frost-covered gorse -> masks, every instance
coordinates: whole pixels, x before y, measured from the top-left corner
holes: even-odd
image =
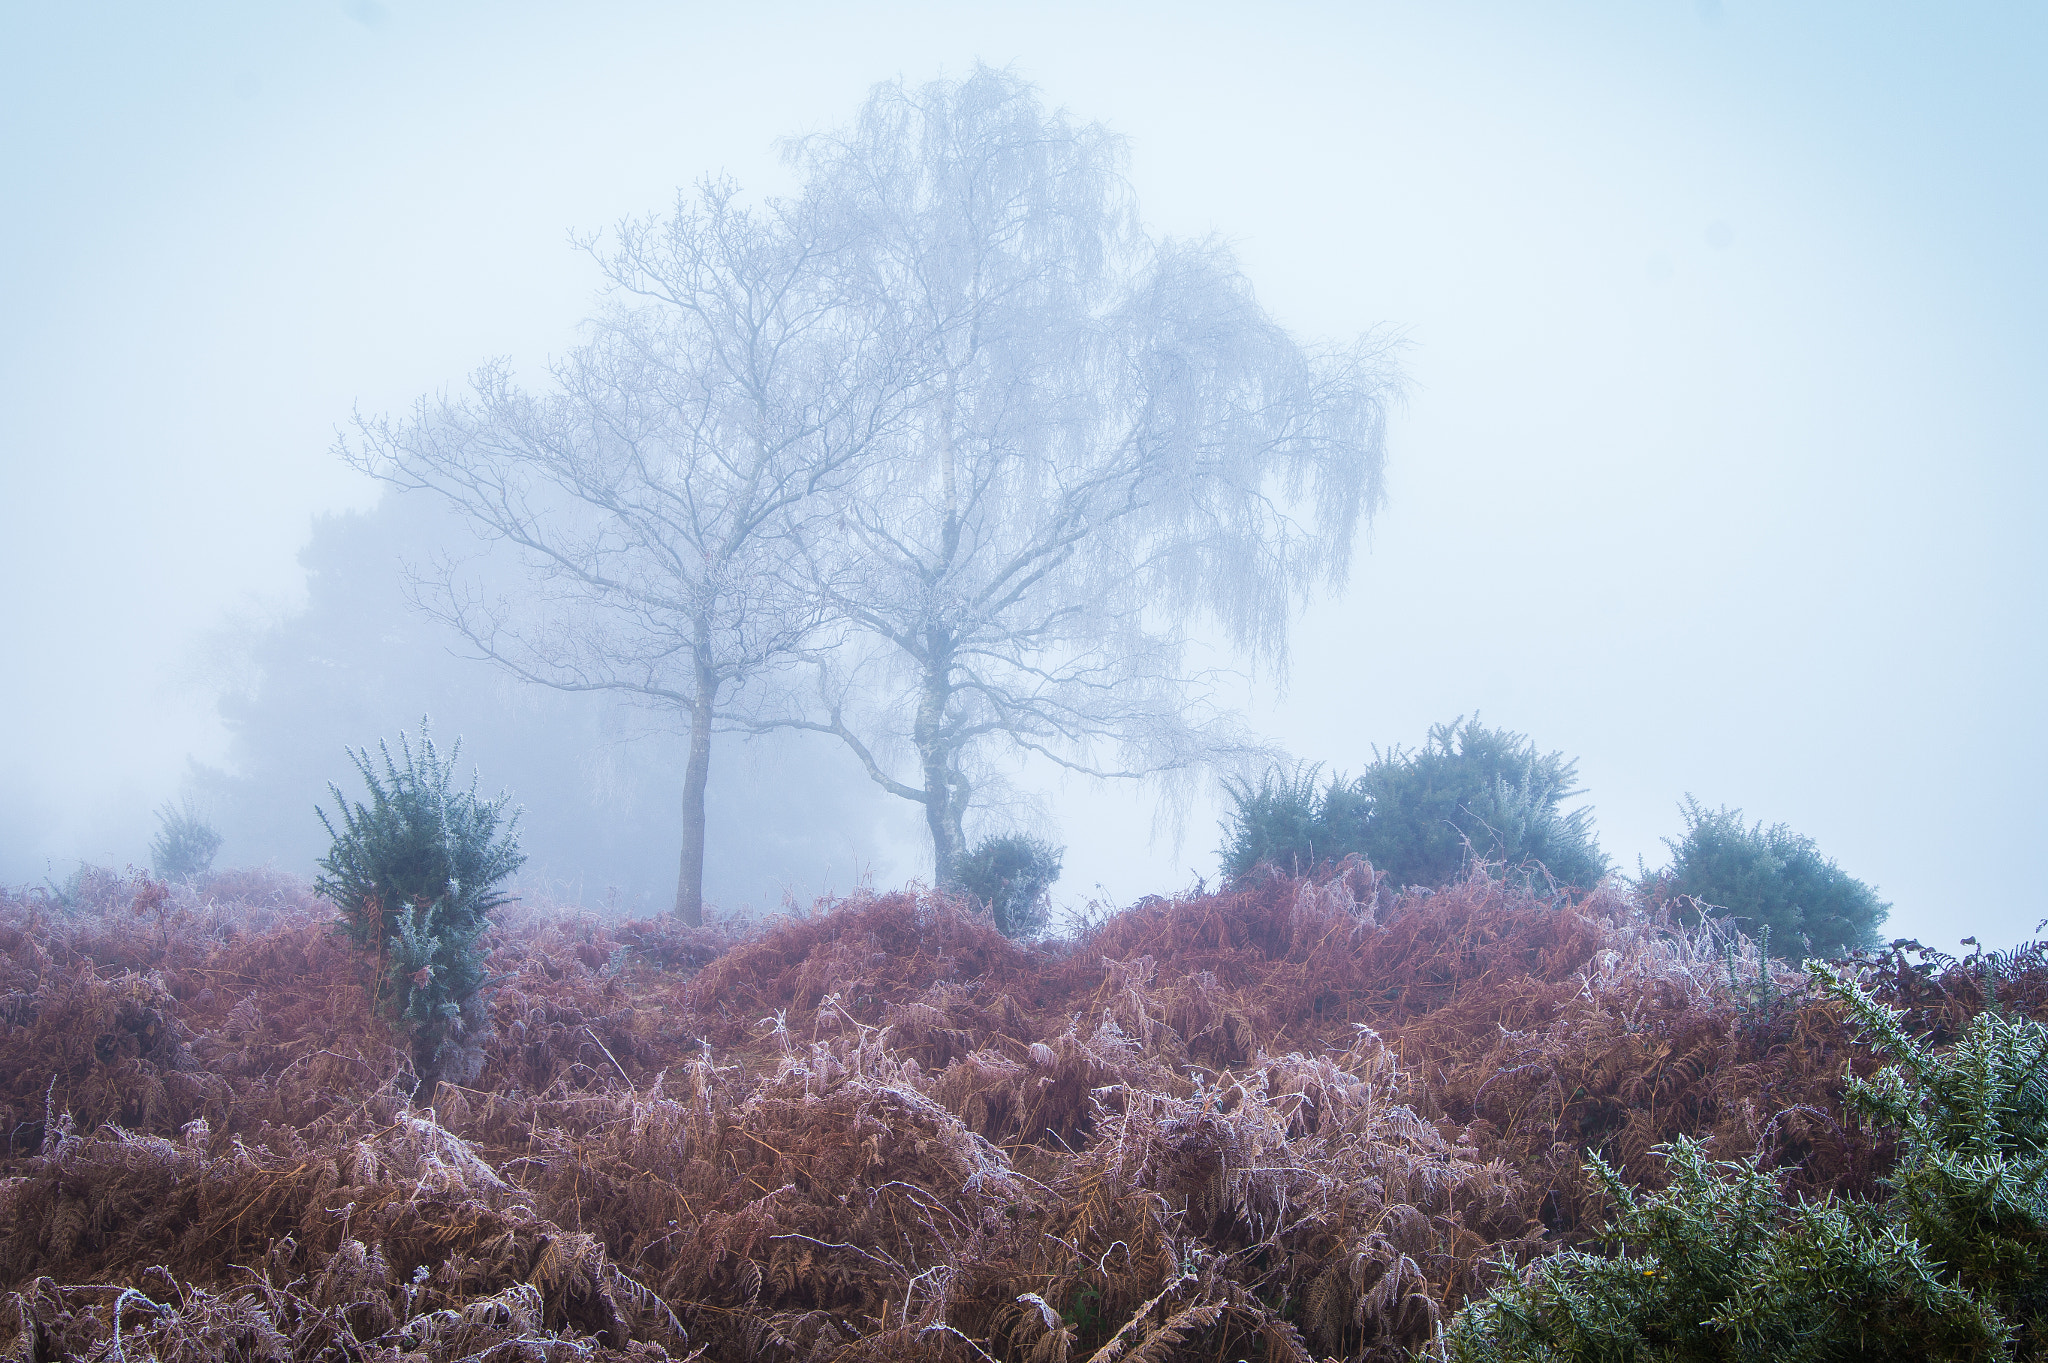
[[[479,1040],[490,1030],[482,992],[488,976],[482,939],[492,911],[511,901],[500,887],[525,863],[516,843],[517,811],[507,815],[505,797],[479,798],[474,778],[467,790],[455,784],[459,741],[443,760],[423,724],[417,745],[401,734],[399,761],[381,741],[375,763],[366,749],[349,754],[364,782],[369,798],[351,802],[338,787],[330,786],[337,812],[318,812],[334,843],[313,886],[341,910],[340,928],[356,947],[375,956],[374,986],[377,1003],[412,1039],[416,1072],[423,1077],[468,1081],[482,1062]]]

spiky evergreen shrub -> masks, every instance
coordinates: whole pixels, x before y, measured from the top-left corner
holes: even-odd
[[[1814,842],[1783,825],[1745,824],[1740,809],[1707,810],[1689,795],[1680,807],[1687,826],[1683,838],[1664,840],[1672,855],[1670,867],[1650,878],[1649,889],[1659,897],[1688,896],[1700,904],[1723,910],[1753,937],[1765,929],[1784,947],[1831,959],[1874,944],[1890,908],[1869,885],[1849,875],[1821,854]]]
[[[999,930],[1009,937],[1029,936],[1045,928],[1050,909],[1049,890],[1061,874],[1064,850],[1038,838],[1019,834],[984,838],[956,868],[961,890],[989,909]]]
[[[160,830],[151,845],[151,864],[158,875],[166,879],[190,879],[209,871],[223,841],[222,835],[191,805],[175,806],[167,803],[156,812]]]
[[[1255,787],[1248,782],[1224,782],[1234,807],[1223,823],[1225,842],[1221,852],[1226,876],[1240,876],[1263,862],[1295,875],[1306,875],[1324,862],[1338,860],[1363,846],[1365,818],[1371,803],[1358,784],[1334,774],[1326,786],[1318,786],[1322,765],[1298,764],[1291,773],[1277,768],[1267,769]]]
[[[1892,1175],[1891,1217],[1962,1283],[1995,1301],[2022,1333],[2023,1351],[2032,1357],[2048,1354],[2043,1328],[2048,1325],[2048,1027],[2025,1015],[2011,1015],[1994,1005],[1972,1017],[1961,1040],[1940,1052],[1906,1034],[1898,1012],[1875,1001],[1856,982],[1814,962],[1806,967],[1821,991],[1843,1002],[1870,1042],[1896,1059],[1897,1064],[1847,1087],[1849,1105],[1901,1132],[1902,1157]]]
[[[1620,1250],[1610,1257],[1573,1251],[1543,1261],[1524,1279],[1463,1310],[1448,1332],[1448,1355],[1458,1363],[1589,1363],[1626,1360],[1684,1363],[1732,1360],[1974,1359],[2000,1357],[2007,1329],[1996,1309],[1949,1278],[1921,1244],[1891,1225],[1873,1204],[1844,1201],[1788,1204],[1774,1175],[1749,1162],[1712,1162],[1697,1142],[1682,1139],[1664,1148],[1672,1182],[1660,1192],[1641,1197],[1597,1156],[1587,1166],[1619,1208],[1610,1236]]]
[[[1689,1140],[1666,1147],[1672,1181],[1662,1192],[1640,1197],[1597,1157],[1588,1166],[1618,1207],[1609,1257],[1573,1252],[1541,1262],[1521,1280],[1462,1311],[1447,1335],[1447,1353],[1461,1363],[1563,1363],[1567,1360],[1974,1359],[2042,1357],[2048,1310],[2048,1027],[1992,1009],[1976,1015],[1957,1044],[1939,1052],[1906,1034],[1895,1011],[1877,1003],[1856,982],[1809,962],[1814,985],[1843,1004],[1867,1041],[1898,1063],[1846,1088],[1850,1106],[1898,1131],[1901,1154],[1886,1202],[1788,1203],[1775,1176],[1748,1162],[1714,1164]]]
[[[340,828],[324,809],[317,811],[334,842],[314,886],[341,910],[340,928],[353,944],[374,956],[377,1005],[409,1035],[421,1078],[466,1079],[481,1061],[476,1045],[486,1028],[480,993],[488,977],[480,938],[489,926],[489,913],[511,899],[497,888],[525,862],[516,842],[517,813],[506,818],[506,797],[478,798],[474,776],[467,791],[454,785],[459,741],[442,760],[423,723],[418,747],[401,734],[401,764],[380,740],[381,770],[366,750],[348,750],[369,791],[369,800],[352,803],[332,784]]]
[[[1357,852],[1399,884],[1443,885],[1463,872],[1471,855],[1513,868],[1541,866],[1556,882],[1590,887],[1608,871],[1608,860],[1598,847],[1589,807],[1565,811],[1562,804],[1577,793],[1576,764],[1559,753],[1539,754],[1529,737],[1462,718],[1433,727],[1421,749],[1376,752],[1374,762],[1353,781],[1336,775],[1318,789],[1319,766],[1267,772],[1256,788],[1242,783],[1227,787],[1235,807],[1225,820],[1224,871],[1240,877],[1262,862],[1301,872]]]

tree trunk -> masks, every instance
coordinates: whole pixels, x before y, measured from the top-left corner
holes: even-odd
[[[710,762],[716,681],[700,662],[695,695],[691,710],[691,737],[682,804],[682,847],[674,914],[684,925],[701,927],[706,817],[706,792]]]
[[[927,824],[933,841],[935,889],[947,890],[953,888],[957,878],[957,854],[949,834],[942,800],[935,798],[927,803]]]
[[[945,764],[940,798],[927,808],[932,811],[935,833],[935,847],[945,847],[945,876],[937,881],[937,889],[958,889],[960,865],[967,855],[963,824],[969,792],[965,777],[949,762]]]
[[[934,860],[934,888],[947,891],[956,887],[958,863],[965,853],[962,825],[965,783],[958,779],[944,732],[946,712],[950,698],[950,663],[935,638],[926,670],[913,736],[920,757],[927,824],[932,839]]]
[[[925,630],[924,683],[913,734],[922,767],[927,824],[933,841],[935,889],[957,889],[959,864],[967,854],[962,821],[972,790],[957,766],[960,742],[946,733],[947,711],[951,703],[952,635],[936,625]],[[942,532],[939,576],[950,569],[958,553],[962,528],[958,483],[954,418],[957,375],[949,372],[944,379],[940,402],[939,451],[946,516]]]
[[[934,887],[944,891],[958,888],[959,865],[966,855],[963,821],[967,800],[967,786],[963,777],[941,758],[936,763],[928,761],[925,766],[927,786],[926,816],[934,853]]]

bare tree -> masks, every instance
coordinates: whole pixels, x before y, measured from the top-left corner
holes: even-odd
[[[866,451],[838,498],[841,515],[800,532],[817,592],[844,632],[839,647],[817,657],[814,706],[779,722],[836,736],[886,791],[923,805],[939,884],[950,885],[967,846],[965,816],[1004,766],[1035,755],[1091,776],[1135,778],[1193,770],[1246,741],[1201,676],[1186,667],[1189,630],[1205,622],[1274,671],[1285,667],[1288,622],[1308,590],[1344,583],[1357,525],[1380,501],[1384,411],[1394,380],[1383,342],[1313,350],[1296,343],[1261,309],[1221,243],[1153,241],[1139,227],[1114,137],[1044,110],[1028,85],[984,67],[962,83],[878,86],[853,129],[796,144],[813,210],[843,225],[849,294],[899,350],[891,372],[920,374],[910,419]]]
[[[415,602],[454,626],[482,657],[529,681],[569,691],[611,691],[689,716],[676,913],[690,924],[701,922],[706,792],[714,727],[753,682],[787,664],[810,644],[822,603],[786,570],[823,504],[897,417],[905,384],[894,377],[913,356],[872,329],[887,318],[844,305],[845,270],[829,224],[801,203],[742,208],[730,183],[708,183],[669,218],[624,222],[609,241],[582,241],[610,282],[610,300],[587,343],[553,365],[554,391],[538,397],[516,387],[502,362],[476,372],[468,396],[421,401],[406,420],[359,418],[341,453],[357,466],[402,487],[433,491],[463,509],[483,536],[515,546],[533,573],[534,592],[517,600],[487,597],[449,561],[415,578]]]

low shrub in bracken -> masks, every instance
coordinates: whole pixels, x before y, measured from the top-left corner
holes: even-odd
[[[1609,1255],[1570,1252],[1535,1264],[1525,1278],[1464,1309],[1449,1332],[1448,1354],[1457,1363],[1566,1363],[1617,1358],[1821,1360],[1838,1359],[1967,1360],[2042,1356],[2048,1280],[2048,1026],[1995,1009],[1977,1013],[1954,1045],[1940,1050],[1915,1037],[1852,976],[1809,962],[1817,993],[1838,1003],[1859,1031],[1896,1063],[1848,1087],[1849,1106],[1899,1133],[1901,1150],[1884,1202],[1850,1199],[1790,1200],[1775,1177],[1748,1160],[1710,1164],[1698,1143],[1682,1138],[1663,1150],[1674,1177],[1664,1191],[1642,1199],[1596,1155],[1588,1166],[1619,1208]]]
[[[1260,873],[1225,892],[1145,899],[1071,938],[1020,944],[967,904],[920,891],[864,895],[756,924],[690,928],[511,904],[479,940],[492,983],[475,1078],[425,1087],[323,902],[290,878],[225,871],[176,887],[129,876],[88,904],[0,894],[0,1121],[9,1133],[0,1205],[0,1343],[27,1358],[122,1357],[461,1359],[1396,1359],[1430,1348],[1454,1313],[1560,1252],[1594,1247],[1624,1199],[1683,1195],[1685,1175],[1663,1153],[1685,1138],[1766,1177],[1786,1205],[1874,1205],[1900,1170],[1898,1120],[1845,1095],[1845,1074],[1872,1075],[1888,1062],[1843,1007],[1709,929],[1681,929],[1607,890],[1564,901],[1480,872],[1431,894],[1399,895],[1355,859],[1308,880]],[[1992,995],[2014,1017],[2038,1011],[2048,992],[2040,955],[1954,960],[1904,946],[1851,967],[1918,1046],[1965,1038]]]

